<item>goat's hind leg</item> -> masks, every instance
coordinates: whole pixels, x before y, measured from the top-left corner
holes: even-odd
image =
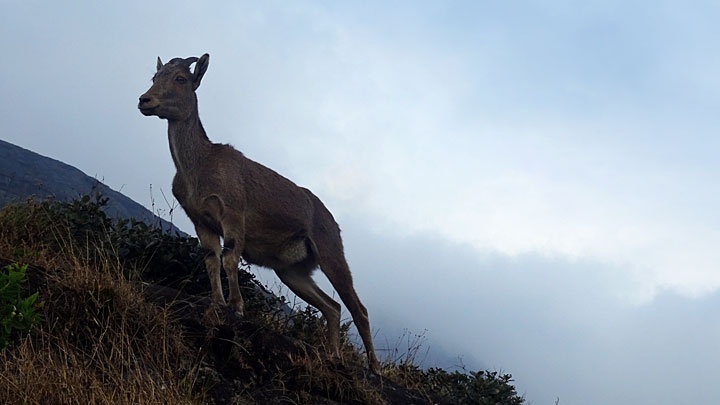
[[[365,347],[369,365],[372,370],[377,373],[380,371],[380,365],[376,356],[372,339],[367,310],[361,302],[354,289],[352,278],[349,268],[342,252],[342,246],[338,235],[336,240],[320,240],[321,243],[317,245],[320,252],[320,267],[324,274],[326,275],[350,313]],[[327,248],[334,244],[336,245],[333,249]]]
[[[206,268],[211,284],[211,298],[213,303],[217,305],[226,305],[222,290],[220,270],[221,268],[221,248],[219,236],[211,231],[207,228],[201,225],[196,225],[196,231],[202,247],[205,251],[205,262]]]
[[[339,354],[340,320],[340,304],[335,301],[319,288],[312,278],[310,272],[305,268],[291,266],[283,269],[275,269],[276,273],[282,282],[294,293],[300,298],[319,310],[322,314],[326,321],[328,330],[327,339],[330,351],[335,354]]]

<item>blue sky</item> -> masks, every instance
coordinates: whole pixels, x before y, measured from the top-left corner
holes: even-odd
[[[169,191],[174,170],[167,146],[166,122],[139,115],[135,100],[149,86],[157,55],[164,59],[211,54],[210,67],[198,92],[201,118],[212,140],[228,143],[318,194],[333,211],[344,232],[347,256],[379,340],[390,340],[405,328],[425,333],[437,363],[461,355],[468,366],[506,370],[514,375],[519,389],[535,404],[560,403],[708,403],[720,401],[720,390],[713,383],[720,360],[715,346],[720,334],[714,314],[720,309],[720,225],[717,163],[720,93],[720,6],[713,2],[648,1],[400,2],[216,2],[125,2],[121,3],[4,1],[0,3],[0,44],[7,61],[0,81],[3,139],[76,166],[149,207],[150,187]],[[173,218],[184,230],[193,230],[187,218],[179,212]]]

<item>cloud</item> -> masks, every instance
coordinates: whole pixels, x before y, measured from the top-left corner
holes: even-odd
[[[169,21],[154,22],[155,9],[140,13],[140,6],[107,11],[75,9],[71,17],[77,24],[57,24],[52,8],[30,10],[17,6],[7,14],[43,23],[39,27],[5,25],[5,37],[29,38],[21,46],[13,42],[9,47],[27,66],[10,71],[2,86],[13,102],[3,104],[8,140],[74,164],[147,205],[151,203],[149,186],[169,192],[173,169],[167,148],[164,122],[140,116],[135,109],[135,98],[147,87],[157,53],[166,58],[211,51],[211,68],[199,92],[201,116],[212,140],[231,143],[248,155],[318,193],[338,215],[365,215],[379,229],[432,233],[449,240],[508,255],[538,255],[612,263],[639,279],[636,300],[646,300],[665,287],[696,297],[720,287],[714,208],[720,201],[711,187],[720,167],[712,163],[713,136],[701,109],[678,106],[669,95],[677,94],[692,107],[702,100],[691,89],[678,93],[682,79],[669,80],[670,69],[661,44],[653,41],[636,65],[642,74],[596,72],[600,46],[611,55],[630,55],[646,35],[626,19],[614,17],[615,3],[576,10],[582,18],[560,6],[540,9],[541,20],[530,20],[503,7],[472,7],[465,12],[493,22],[497,18],[530,25],[515,31],[500,23],[466,27],[453,7],[433,10],[446,18],[459,18],[456,25],[428,18],[430,9],[406,13],[407,4],[385,9],[383,21],[360,18],[370,10],[331,7],[287,8],[276,6],[227,9],[221,17],[211,10],[189,18],[179,10],[169,17],[179,26],[198,26],[199,30],[175,30]],[[107,20],[109,29],[86,36],[83,21],[108,19],[112,14],[123,18]],[[113,34],[126,20],[149,31],[131,30],[127,41]],[[135,164],[111,164],[107,158],[122,150]],[[596,33],[612,21],[623,35],[606,37]],[[669,17],[663,12],[642,24],[653,28]],[[63,61],[46,74],[44,60]],[[680,32],[689,41],[696,38],[700,29]],[[175,39],[171,41],[154,30],[171,30]],[[552,58],[529,48],[540,43]],[[183,228],[193,229],[185,217],[175,216]],[[406,18],[403,30],[387,22]],[[103,50],[107,40],[117,45],[112,53]],[[669,48],[675,55],[683,49],[674,41]],[[553,29],[539,30],[543,22],[552,22]],[[47,49],[46,36],[57,46]],[[631,16],[644,13],[633,7]]]
[[[425,333],[431,354],[429,365],[451,366],[460,364],[457,355],[470,368],[501,370],[513,374],[518,388],[536,403],[552,402],[559,396],[562,403],[714,403],[720,396],[720,389],[714,389],[712,382],[720,357],[714,349],[720,330],[712,315],[720,308],[720,294],[711,294],[699,299],[688,298],[669,291],[658,293],[652,302],[639,304],[627,299],[638,283],[624,269],[611,264],[582,260],[570,260],[532,255],[510,256],[494,253],[479,253],[472,246],[455,244],[428,234],[399,237],[373,231],[360,218],[346,219],[343,235],[357,290],[370,312],[371,325],[378,331],[376,338],[381,349],[392,349],[396,338],[406,327],[410,332]]]
[[[715,194],[696,194],[713,178],[692,166],[692,155],[682,156],[674,152],[688,147],[679,139],[681,123],[653,122],[648,116],[658,111],[634,104],[642,89],[623,100],[625,82],[583,82],[604,96],[590,96],[584,109],[574,105],[573,93],[563,93],[544,104],[538,92],[565,85],[564,73],[582,74],[584,67],[555,65],[561,69],[512,97],[501,112],[491,107],[495,99],[477,91],[488,90],[491,96],[502,90],[519,90],[512,76],[499,74],[497,82],[489,83],[478,66],[493,70],[512,63],[515,56],[505,54],[501,65],[491,59],[499,50],[489,47],[488,61],[478,65],[476,54],[463,58],[462,46],[442,48],[422,35],[388,39],[362,28],[331,21],[327,14],[319,13],[323,36],[309,50],[287,49],[288,55],[315,69],[283,71],[298,78],[283,86],[283,102],[292,113],[272,137],[282,145],[283,155],[260,156],[321,195],[339,213],[362,213],[387,230],[434,233],[453,241],[509,255],[537,254],[605,262],[622,267],[639,280],[636,300],[647,300],[664,287],[694,296],[711,292],[720,286],[716,268],[720,253],[710,247],[720,242],[714,228],[700,219],[719,200]],[[538,106],[537,111],[527,111],[529,105]],[[490,104],[492,115],[483,109]]]

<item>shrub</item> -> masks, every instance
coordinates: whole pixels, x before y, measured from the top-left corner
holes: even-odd
[[[50,199],[40,202],[30,200],[25,203],[4,207],[0,212],[0,238],[15,246],[18,252],[42,251],[61,252],[69,257],[78,256],[90,262],[113,261],[123,270],[127,278],[161,284],[177,288],[185,287],[187,292],[193,294],[209,291],[209,282],[204,270],[203,257],[197,238],[186,236],[173,236],[160,229],[132,219],[113,220],[104,212],[108,199],[99,195],[92,197],[86,195],[70,202],[63,202]]]
[[[38,296],[37,292],[27,297],[23,297],[23,285],[26,281],[25,274],[28,266],[20,266],[15,263],[6,267],[0,271],[0,350],[4,350],[8,346],[11,336],[15,332],[21,333],[27,332],[37,323],[41,321],[41,314],[35,311],[44,304],[37,301]]]
[[[400,385],[416,389],[435,401],[439,401],[443,403],[493,405],[497,404],[510,405],[519,405],[525,403],[524,397],[518,395],[512,383],[512,376],[508,374],[501,374],[489,371],[470,371],[466,370],[450,372],[440,368],[431,368],[424,370],[412,363],[397,364],[389,363],[384,366],[383,374]]]
[[[443,369],[435,368],[429,368],[425,373],[428,389],[455,404],[504,404],[511,405],[524,403],[523,397],[518,397],[514,387],[510,384],[512,380],[512,376],[508,374],[500,375],[496,372],[485,371],[455,372],[449,373]]]

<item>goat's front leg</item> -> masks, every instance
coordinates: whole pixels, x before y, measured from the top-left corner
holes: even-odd
[[[196,225],[196,231],[202,247],[205,251],[205,263],[211,285],[211,298],[213,303],[217,305],[226,305],[222,290],[220,270],[221,268],[221,255],[222,251],[219,236],[208,229],[201,225]]]
[[[239,288],[238,275],[238,266],[241,254],[244,248],[244,227],[242,221],[233,221],[230,223],[224,222],[223,226],[226,231],[224,231],[224,246],[222,256],[222,261],[223,267],[228,278],[229,290],[229,298],[230,304],[241,317],[244,313],[244,302]]]

